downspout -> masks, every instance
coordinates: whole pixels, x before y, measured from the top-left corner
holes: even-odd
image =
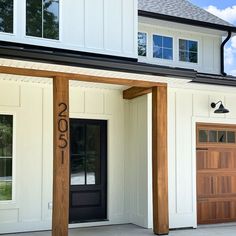
[[[228,35],[224,41],[222,42],[221,47],[221,74],[224,76],[228,75],[225,73],[225,69],[224,64],[225,63],[224,60],[224,49],[225,45],[230,39],[232,35],[232,32],[230,31],[228,31]]]

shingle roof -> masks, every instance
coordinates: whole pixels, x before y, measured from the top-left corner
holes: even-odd
[[[235,26],[210,13],[203,9],[193,4],[186,0],[138,0],[138,10],[154,13],[171,16],[187,19],[215,24],[220,25],[226,26],[235,27]]]

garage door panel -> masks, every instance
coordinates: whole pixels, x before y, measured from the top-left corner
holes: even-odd
[[[218,125],[202,124],[197,126],[197,149],[196,154],[197,160],[197,198],[198,224],[209,224],[229,222],[236,222],[236,126],[228,125]],[[214,144],[211,141],[211,135],[214,131],[218,135]],[[205,135],[205,139],[200,139],[200,132]],[[219,138],[219,135],[225,134],[224,139]],[[234,138],[231,140],[232,134]]]
[[[223,194],[221,195],[228,194],[234,194],[232,193],[236,194],[236,192],[233,192],[233,183],[236,183],[235,180],[235,176],[218,176],[217,175],[215,184],[216,186],[216,194]]]
[[[214,169],[236,169],[236,155],[234,151],[235,150],[217,150],[216,148],[212,149],[210,148],[206,150],[197,150],[197,170]]]
[[[219,197],[230,197],[235,196],[236,198],[236,176],[213,176],[202,174],[204,175],[198,175],[197,187],[198,197],[198,198]]]
[[[208,159],[207,157],[208,153],[208,151],[206,150],[197,150],[197,170],[203,170],[207,168],[207,163],[206,163]]]
[[[215,191],[213,183],[213,177],[209,175],[198,175],[197,187],[198,193],[198,197],[204,197],[212,195],[216,194],[215,193]]]
[[[224,200],[222,201],[218,199],[209,202],[203,201],[204,202],[199,201],[197,206],[198,210],[198,223],[201,224],[221,223],[226,222],[231,222],[236,221],[236,199],[234,200]]]

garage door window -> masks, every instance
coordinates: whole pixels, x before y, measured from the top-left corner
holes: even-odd
[[[222,143],[235,144],[236,139],[235,141],[236,132],[232,130],[210,130],[200,129],[198,132],[198,139],[199,143],[218,143],[218,144]]]

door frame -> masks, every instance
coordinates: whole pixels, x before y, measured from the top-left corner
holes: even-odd
[[[70,184],[69,188],[70,188],[69,192],[70,196],[69,201],[69,223],[72,224],[79,223],[96,222],[107,221],[107,135],[107,131],[108,121],[105,119],[91,119],[85,118],[87,119],[75,118],[69,118],[70,122],[70,132],[71,130],[71,124],[75,122],[78,125],[83,125],[86,127],[89,125],[98,125],[100,129],[100,156],[99,160],[100,166],[100,175],[99,173],[100,183],[98,184],[95,183],[91,185],[87,183],[87,170],[85,170],[85,184],[81,185],[77,184],[78,185],[71,185],[71,178],[72,170],[70,164]],[[72,192],[74,193],[91,192],[89,193],[95,192],[99,192],[101,197],[100,200],[100,207],[96,204],[87,206],[73,206],[72,199]],[[94,209],[92,210],[99,212],[101,211],[105,213],[104,217],[95,217],[90,219],[84,220],[79,220],[78,219],[71,220],[71,213],[76,211],[75,208],[80,208],[83,212],[84,208],[100,208],[100,210]],[[87,128],[85,128],[85,138],[87,135]],[[71,154],[71,148],[70,151],[70,161],[72,157]],[[87,143],[85,139],[85,147]],[[71,138],[71,132],[70,134],[70,140]],[[100,187],[97,186],[100,185]],[[96,175],[95,178],[96,180]]]
[[[219,117],[221,118],[213,117],[192,117],[192,170],[193,176],[192,174],[193,194],[192,198],[193,200],[193,209],[194,219],[194,223],[193,227],[196,228],[198,227],[197,222],[197,170],[197,166],[196,162],[197,162],[196,156],[197,130],[197,123],[217,124],[226,125],[235,125],[236,127],[236,119],[231,119],[227,117],[226,118],[226,114],[225,117]]]
[[[113,120],[112,115],[106,115],[100,114],[102,115],[96,114],[90,114],[82,113],[84,114],[70,112],[69,117],[71,119],[80,119],[99,120],[106,120],[107,122],[107,164],[107,190],[107,221],[99,221],[93,222],[77,223],[69,224],[69,228],[77,228],[82,226],[85,227],[89,227],[106,225],[110,225],[110,205],[111,201],[110,182],[109,174],[110,172],[110,163],[109,158],[110,150],[110,139],[111,135],[110,130],[111,132],[110,125],[112,121],[113,123]]]

